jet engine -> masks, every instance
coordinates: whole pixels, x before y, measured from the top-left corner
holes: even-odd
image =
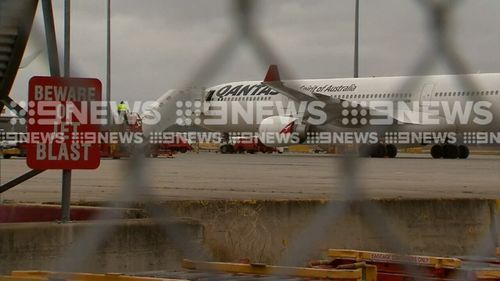
[[[275,147],[285,146],[302,143],[306,140],[309,129],[309,125],[301,123],[298,118],[283,116],[272,116],[264,119],[259,126],[259,137],[262,143],[268,146]]]

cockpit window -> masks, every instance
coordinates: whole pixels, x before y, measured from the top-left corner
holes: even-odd
[[[210,92],[209,90],[207,97],[206,96],[206,101],[210,101],[211,100],[213,95],[215,92],[215,90],[211,90]]]

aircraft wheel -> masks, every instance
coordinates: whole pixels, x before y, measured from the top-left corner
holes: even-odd
[[[371,153],[371,145],[367,144],[362,144],[359,146],[358,153],[360,157],[362,157],[367,158],[365,157],[370,157]]]
[[[386,155],[390,158],[395,158],[398,152],[398,151],[397,147],[393,144],[387,144],[386,147]]]
[[[456,145],[450,144],[445,144],[443,147],[443,157],[446,159],[454,159],[458,158],[458,148]]]
[[[371,153],[371,157],[376,158],[382,158],[386,156],[387,154],[387,150],[385,145],[380,143],[376,143],[378,144],[373,144],[371,148],[372,148]]]
[[[220,152],[223,154],[228,154],[233,153],[234,150],[232,145],[226,144],[227,145],[222,145],[220,148]]]
[[[469,148],[465,145],[459,145],[458,148],[458,158],[463,159],[467,159],[470,153]]]
[[[438,159],[443,157],[443,147],[441,145],[437,144],[431,148],[431,155],[434,159]]]

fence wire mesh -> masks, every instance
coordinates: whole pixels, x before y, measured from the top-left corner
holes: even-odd
[[[386,249],[397,254],[411,254],[404,232],[396,228],[386,218],[391,218],[377,204],[371,201],[359,179],[362,168],[359,163],[360,159],[352,153],[347,153],[338,167],[332,164],[332,170],[341,170],[342,178],[340,188],[343,200],[332,199],[324,206],[317,213],[296,236],[283,253],[277,264],[288,265],[303,265],[314,256],[330,232],[351,207],[362,201],[360,210],[363,221],[374,233],[381,237]],[[262,1],[237,0],[228,2],[234,29],[218,45],[214,52],[208,56],[204,60],[183,83],[186,88],[196,85],[208,85],[216,73],[222,72],[236,49],[244,45],[249,46],[254,53],[255,59],[265,67],[271,64],[279,64],[283,77],[294,79],[293,72],[286,64],[286,58],[281,58],[261,34],[254,21],[256,8]],[[152,218],[156,218],[163,231],[184,258],[214,260],[213,256],[203,243],[164,220],[175,218],[175,211],[159,201],[151,186],[151,178],[147,177],[146,168],[148,164],[144,157],[143,148],[139,147],[129,159],[123,173],[127,183],[113,201],[118,203],[119,207],[127,207],[143,205]],[[447,66],[450,73],[463,74],[471,72],[465,63],[465,59],[454,46],[451,40],[450,27],[453,12],[463,1],[416,0],[428,19],[427,29],[431,44],[411,72],[416,75],[428,72],[435,63],[441,61]],[[99,247],[114,231],[112,224],[100,224],[91,228],[74,242],[60,257],[57,265],[47,265],[47,268],[54,268],[61,271],[79,271],[85,269],[85,262],[92,259]],[[478,243],[479,247],[469,254],[475,256],[486,256],[491,255],[490,242],[492,238],[489,232]],[[465,76],[459,76],[463,77],[459,82],[466,88],[477,88],[476,83]],[[407,266],[412,275],[424,277],[417,267]],[[400,87],[406,90],[410,86],[417,84],[413,79]],[[78,65],[72,65],[73,76],[79,76]],[[99,219],[111,219],[105,212]],[[456,280],[464,280],[467,276],[456,276]],[[40,33],[40,29],[34,29],[33,33]],[[38,38],[43,38],[42,34],[35,34]],[[22,5],[22,1],[16,1],[17,5]],[[497,221],[492,223],[500,224],[497,217]],[[111,208],[118,204],[110,204]],[[477,96],[470,99],[478,99]]]

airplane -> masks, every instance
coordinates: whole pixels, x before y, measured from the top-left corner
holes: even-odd
[[[171,90],[158,99],[157,106],[141,114],[144,119],[152,118],[152,111],[158,111],[162,117],[161,126],[156,125],[146,126],[145,131],[163,130],[175,122],[179,125],[198,125],[213,132],[223,132],[224,140],[220,147],[221,153],[231,153],[235,150],[229,141],[229,133],[256,133],[264,144],[276,147],[305,143],[327,146],[333,144],[346,143],[358,146],[360,155],[366,157],[396,157],[399,148],[432,145],[431,154],[432,158],[464,159],[469,157],[468,144],[491,143],[497,145],[500,141],[498,129],[500,114],[500,73],[453,75],[379,77],[358,78],[282,80],[277,66],[271,64],[263,81],[244,81],[227,83],[200,90]]]

